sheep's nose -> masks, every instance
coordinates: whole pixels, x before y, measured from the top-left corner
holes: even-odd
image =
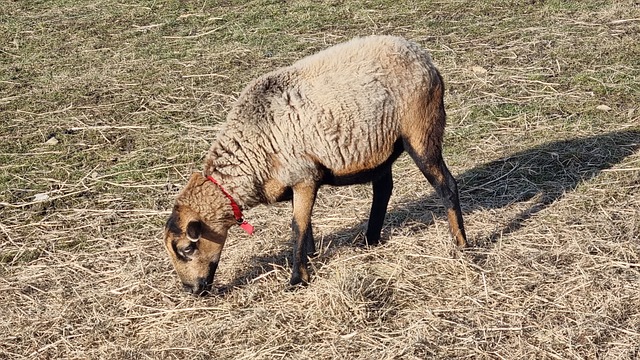
[[[209,294],[210,289],[211,285],[207,283],[207,280],[203,278],[200,278],[195,285],[191,284],[183,283],[183,289],[187,292],[195,295],[204,296],[208,294]]]
[[[192,294],[194,293],[195,287],[193,285],[185,283],[183,283],[183,289],[184,291]]]

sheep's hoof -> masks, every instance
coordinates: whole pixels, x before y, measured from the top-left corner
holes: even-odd
[[[300,266],[299,271],[297,271],[293,272],[289,283],[292,286],[300,285],[304,286],[308,285],[310,278],[308,271],[304,265]]]
[[[363,234],[359,234],[352,242],[352,245],[359,247],[365,248],[374,247],[380,245],[383,241],[381,237],[382,236],[368,236]]]
[[[376,246],[380,244],[380,237],[369,237],[365,236],[363,242],[362,241],[363,246],[367,247],[370,246]]]

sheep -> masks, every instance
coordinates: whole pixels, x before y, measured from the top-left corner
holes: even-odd
[[[378,243],[393,185],[392,164],[405,150],[442,199],[452,234],[459,248],[467,245],[456,182],[446,166],[442,156],[442,145],[445,123],[444,84],[428,53],[416,44],[399,37],[385,36],[355,38],[302,59],[289,66],[270,72],[250,82],[237,99],[205,157],[203,173],[194,173],[178,196],[164,231],[166,249],[186,291],[201,295],[209,292],[229,229],[239,223],[248,233],[253,230],[242,218],[242,209],[283,201],[293,201],[292,229],[293,257],[290,285],[307,284],[310,278],[307,268],[308,256],[315,253],[311,222],[311,214],[319,187],[325,184],[338,186],[372,182],[373,198],[364,241],[371,246]]]

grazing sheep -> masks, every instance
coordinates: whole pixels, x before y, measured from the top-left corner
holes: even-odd
[[[240,209],[292,199],[293,266],[290,284],[308,283],[307,256],[315,252],[311,223],[311,214],[318,189],[322,184],[341,185],[373,182],[373,199],[366,236],[367,244],[378,243],[392,188],[392,163],[406,150],[445,203],[451,232],[458,246],[463,247],[467,245],[456,183],[442,159],[442,141],[445,124],[444,87],[442,79],[427,53],[416,44],[397,37],[385,36],[369,36],[337,45],[255,79],[246,87],[233,107],[205,159],[204,174],[194,173],[178,197],[165,229],[165,246],[186,290],[195,294],[203,294],[209,291],[229,228],[238,224],[251,233],[250,225],[243,221]]]

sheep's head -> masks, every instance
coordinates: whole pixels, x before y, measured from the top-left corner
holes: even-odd
[[[219,189],[200,174],[194,174],[185,188],[178,197],[171,215],[166,224],[164,233],[165,247],[186,291],[199,295],[204,295],[210,291],[215,273],[225,241],[227,237],[228,230],[235,222],[233,215],[228,213],[228,205]]]

